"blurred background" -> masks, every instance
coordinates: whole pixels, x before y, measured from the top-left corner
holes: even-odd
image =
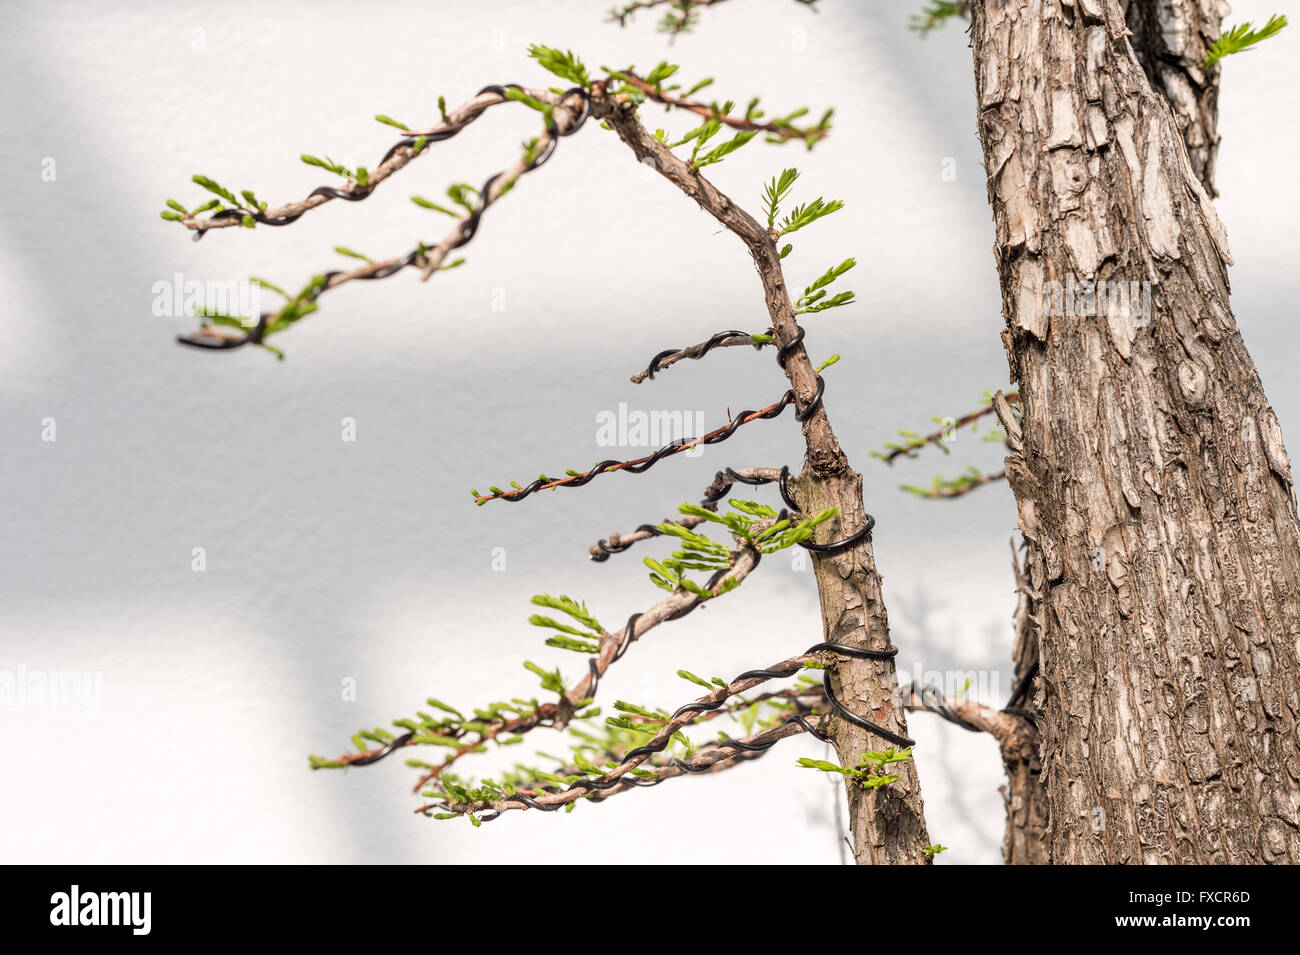
[[[558,84],[525,55],[530,42],[574,49],[592,68],[679,62],[685,86],[711,75],[716,98],[762,97],[769,114],[836,107],[833,135],[815,150],[755,142],[709,171],[720,188],[757,211],[763,182],[790,165],[803,172],[792,199],[842,198],[846,208],[796,236],[786,275],[798,287],[850,255],[860,263],[841,283],[859,302],[805,320],[812,358],[843,357],[825,376],[831,421],[864,481],[901,671],[974,674],[994,705],[1008,695],[1014,501],[1002,483],[955,501],[925,501],[897,489],[974,466],[997,471],[1003,449],[963,430],[946,458],[934,451],[890,468],[868,455],[903,428],[933,431],[931,416],[961,416],[1007,380],[991,224],[976,135],[971,55],[960,23],[921,38],[906,26],[921,4],[733,0],[703,11],[696,31],[669,42],[646,11],[622,28],[605,20],[610,2],[318,3],[7,3],[0,45],[0,161],[4,166],[0,266],[0,674],[87,673],[97,691],[81,701],[9,697],[0,707],[10,757],[0,793],[0,857],[11,862],[812,862],[840,862],[834,784],[794,762],[827,751],[809,738],[785,742],[759,761],[716,776],[683,779],[559,816],[516,812],[484,828],[420,818],[405,755],[346,772],[309,772],[307,753],[338,757],[360,727],[388,726],[433,695],[463,709],[541,691],[520,662],[529,658],[577,679],[586,659],[544,646],[546,633],[527,624],[533,593],[573,594],[610,626],[659,599],[639,558],[672,550],[659,540],[597,565],[586,558],[594,540],[671,514],[724,467],[799,465],[802,443],[792,416],[753,424],[702,454],[512,504],[473,507],[468,490],[645,452],[597,445],[600,412],[683,411],[716,428],[734,411],[773,403],[787,387],[769,353],[729,348],[637,386],[627,380],[655,353],[730,328],[763,331],[768,318],[744,247],[592,122],[487,213],[462,267],[421,284],[413,272],[324,295],[319,312],[276,340],[287,361],[254,349],[209,354],[174,344],[194,320],[154,315],[155,282],[265,278],[289,289],[347,261],[331,251],[339,243],[380,259],[444,235],[448,221],[408,201],[502,169],[539,124],[524,107],[495,108],[359,204],[330,203],[287,229],[220,230],[199,243],[157,214],[169,196],[192,208],[207,197],[189,178],[197,172],[280,205],[333,178],[297,160],[305,152],[372,168],[397,136],[375,113],[423,126],[488,83]],[[1235,312],[1284,428],[1300,420],[1300,387],[1294,378],[1297,212],[1293,110],[1300,64],[1292,31],[1224,64],[1218,206],[1232,241]],[[767,561],[740,591],[646,638],[602,681],[601,696],[672,709],[696,695],[675,670],[726,676],[785,658],[821,638],[814,578],[785,554]],[[1003,824],[1000,759],[991,740],[919,714],[911,719],[932,838],[950,848],[940,863],[998,863]],[[642,116],[679,136],[695,123],[648,105]],[[1272,5],[1237,1],[1233,21],[1267,18]],[[539,730],[528,746],[555,752],[559,741]]]

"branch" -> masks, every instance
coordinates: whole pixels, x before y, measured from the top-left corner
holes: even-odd
[[[541,725],[563,728],[577,711],[596,696],[599,680],[633,643],[662,623],[683,618],[702,603],[700,596],[678,590],[641,613],[633,613],[619,633],[601,632],[599,652],[588,661],[588,674],[563,695],[558,703],[541,704],[531,712],[509,720],[497,721],[468,742],[461,742],[442,764],[429,772],[416,783],[416,791],[462,757],[501,737],[526,733]],[[350,765],[369,765],[406,746],[432,744],[437,740],[460,739],[464,731],[457,727],[447,732],[420,734],[408,733],[379,749],[346,754],[334,761],[313,761],[313,768],[341,768]],[[728,580],[743,581],[758,564],[760,557],[758,550],[747,547],[736,553],[731,569],[709,580],[708,590],[720,592]]]
[[[913,457],[918,451],[929,445],[941,446],[945,436],[952,431],[973,423],[983,417],[995,412],[992,401],[988,404],[955,420],[950,424],[939,430],[927,435],[915,437],[902,445],[888,444],[888,452],[872,452],[872,455],[892,464],[899,456]],[[1005,396],[1008,404],[1018,403],[1018,394],[1014,392]]]
[[[688,33],[697,22],[697,9],[712,6],[725,0],[634,0],[628,4],[611,10],[607,22],[617,22],[621,27],[626,27],[629,19],[639,10],[647,10],[670,4],[672,11],[665,14],[659,25],[659,31],[668,34],[671,42],[677,35]],[[795,0],[816,12],[815,4],[818,0]]]
[[[416,812],[449,811],[460,814],[492,811],[494,818],[504,811],[530,808],[552,811],[594,792],[604,794],[638,784],[623,778],[637,769],[650,757],[665,750],[678,732],[698,719],[701,713],[719,709],[732,697],[771,679],[793,676],[804,669],[804,664],[815,660],[814,653],[805,653],[760,670],[747,671],[727,685],[679,708],[647,743],[623,754],[617,766],[592,778],[583,777],[571,782],[567,788],[544,791],[540,789],[515,794],[502,799],[476,800],[454,804],[446,801],[422,806]],[[741,741],[719,741],[713,751],[699,752],[687,764],[691,769],[669,766],[660,772],[678,775],[684,772],[702,771],[716,763],[735,758],[737,752],[752,752],[751,745],[765,749],[780,739],[806,731],[818,733],[802,714],[796,714],[779,726]]]
[[[507,810],[532,808],[544,811],[556,811],[580,798],[595,802],[632,789],[653,786],[671,778],[717,772],[760,757],[778,741],[809,731],[805,716],[799,714],[772,728],[735,740],[722,740],[702,746],[689,758],[674,757],[662,762],[650,762],[657,768],[630,775],[624,773],[614,778],[580,779],[567,789],[550,786],[520,792],[504,800],[484,801],[454,805],[444,802],[425,804],[413,811],[420,814],[463,815],[478,812],[491,813],[481,817],[480,822],[491,821]]]
[[[969,0],[930,0],[928,6],[924,8],[920,14],[913,15],[907,27],[923,36],[944,26],[951,19],[969,19]]]
[[[807,415],[803,425],[810,463],[817,469],[841,471],[847,467],[847,460],[835,437],[820,401],[822,384],[802,344],[802,333],[786,288],[774,234],[746,212],[645,129],[636,114],[635,105],[623,94],[608,95],[606,80],[592,86],[592,115],[608,124],[641,161],[652,159],[653,168],[744,242],[754,260],[761,279],[778,352],[778,360],[791,383],[800,412]]]
[[[695,12],[696,8],[712,6],[725,0],[635,0],[622,7],[611,10],[607,22],[617,22],[620,27],[626,27],[628,22],[637,11],[651,9],[670,4],[674,11],[666,14],[659,24],[660,31],[668,34],[672,37],[689,31],[696,23]]]
[[[802,411],[806,451],[799,493],[813,503],[834,505],[840,514],[840,531],[848,535],[826,548],[817,566],[825,631],[883,648],[861,653],[886,661],[897,650],[890,645],[872,550],[868,542],[872,522],[862,509],[861,482],[835,436],[821,398],[825,385],[803,346],[804,335],[786,285],[777,239],[841,207],[841,203],[818,200],[792,210],[779,229],[764,227],[719,190],[641,125],[633,98],[597,82],[592,89],[592,114],[609,125],[643,163],[648,159],[654,169],[745,243],[761,280],[780,364]],[[846,666],[839,660],[827,672],[824,685],[837,717],[831,728],[841,763],[848,765],[865,746],[863,730],[907,747],[905,713],[891,703],[890,694],[897,680],[888,661],[875,667]],[[926,843],[924,820],[915,770],[908,769],[900,789],[881,800],[849,787],[850,806],[854,808],[854,833],[861,859],[919,862],[922,854],[913,847]],[[832,680],[870,708],[872,714],[894,726],[898,733],[847,710],[832,693]],[[774,219],[775,205],[793,181],[789,170],[771,183],[768,214]]]
[[[771,483],[780,480],[780,470],[772,468],[754,468],[737,470],[728,469],[716,473],[714,480],[706,490],[700,506],[715,510],[717,501],[727,494],[736,481],[753,485]],[[642,524],[632,533],[625,535],[614,533],[589,548],[592,561],[603,562],[612,554],[624,551],[634,543],[663,535],[658,525]],[[666,519],[660,523],[672,523],[687,529],[693,528],[704,522],[706,518],[695,516],[687,516],[676,519]]]
[[[819,126],[801,128],[793,126],[789,120],[800,115],[802,111],[789,117],[768,122],[758,122],[749,118],[728,115],[715,105],[671,96],[658,85],[651,83],[631,72],[608,70],[611,76],[619,78],[638,90],[651,100],[672,107],[684,110],[741,131],[764,132],[779,140],[799,139],[810,144],[829,135],[830,110],[826,111]]]
[[[648,379],[653,379],[656,373],[682,360],[689,359],[697,360],[702,358],[715,348],[749,345],[759,350],[771,340],[755,340],[755,336],[750,333],[734,330],[729,330],[716,334],[706,341],[686,348],[664,350],[652,358],[646,369],[631,376],[630,381],[638,384]]]
[[[964,474],[952,479],[936,477],[932,486],[928,488],[912,485],[902,485],[901,489],[920,497],[936,499],[950,499],[960,497],[984,485],[1006,479],[1005,469],[995,472],[983,473],[972,467]]]
[[[570,471],[567,477],[560,479],[549,478],[544,473],[528,485],[518,486],[509,491],[492,488],[488,496],[473,491],[475,503],[481,505],[493,500],[520,501],[537,491],[563,487],[582,487],[601,474],[624,470],[639,474],[650,468],[660,460],[683,452],[697,446],[721,443],[742,426],[755,420],[778,417],[787,406],[796,401],[793,389],[785,393],[779,402],[757,411],[743,411],[737,414],[728,425],[716,429],[700,437],[690,439],[680,438],[666,445],[649,455],[627,461],[609,460],[601,461],[585,472]]]
[[[450,810],[453,815],[491,811],[498,815],[505,810],[527,808],[553,811],[593,792],[605,792],[619,785],[637,785],[636,781],[624,779],[629,774],[636,776],[642,763],[664,750],[676,739],[690,745],[679,733],[684,727],[700,720],[702,714],[725,708],[732,697],[771,679],[787,678],[807,668],[824,670],[822,692],[836,715],[887,740],[893,745],[906,747],[909,754],[914,741],[896,734],[848,710],[831,688],[831,669],[816,659],[821,653],[871,659],[891,659],[897,652],[896,648],[882,651],[867,650],[843,644],[822,642],[811,646],[803,653],[766,668],[746,671],[726,684],[695,701],[684,705],[665,720],[653,717],[662,726],[649,742],[621,755],[616,766],[598,774],[592,779],[582,778],[570,779],[565,789],[550,787],[532,791],[544,794],[535,797],[526,792],[509,794],[504,798],[447,798],[449,794],[423,793],[430,797],[443,795],[443,803],[423,806],[417,811],[426,813],[435,809]],[[832,739],[797,712],[782,725],[788,729],[789,722],[827,742]],[[719,740],[718,747],[752,751],[761,747],[745,745],[745,741]],[[763,741],[762,749],[795,730]],[[704,683],[701,678],[688,675],[693,682]],[[501,795],[494,788],[491,796]],[[645,716],[654,716],[643,710]]]
[[[196,233],[196,239],[213,229],[241,226],[245,215],[262,224],[277,226],[289,225],[311,209],[321,206],[335,198],[356,201],[366,198],[381,184],[424,152],[424,144],[450,139],[470,124],[492,106],[509,101],[502,87],[488,86],[466,103],[446,114],[442,123],[422,131],[404,130],[405,138],[390,148],[373,172],[367,174],[364,186],[351,179],[342,189],[326,186],[317,187],[305,199],[268,210],[249,207],[222,210],[203,220],[189,213],[176,220]],[[537,100],[556,104],[559,98],[549,91],[528,89],[523,92]]]
[[[181,343],[204,348],[233,349],[248,344],[263,344],[266,337],[283,330],[316,309],[316,300],[325,292],[351,281],[387,278],[411,265],[422,269],[422,280],[427,281],[441,266],[450,252],[469,243],[476,234],[481,216],[487,207],[512,188],[520,176],[541,166],[550,158],[559,139],[577,131],[589,116],[587,94],[579,87],[560,94],[543,93],[552,106],[546,114],[546,130],[523,156],[508,168],[490,177],[479,191],[478,206],[460,217],[446,236],[433,246],[420,245],[404,257],[375,262],[349,272],[331,271],[318,276],[298,296],[291,298],[279,312],[262,314],[253,329],[240,333],[224,332],[206,324],[195,334],[177,337]],[[579,106],[565,106],[563,102],[574,94],[581,98]]]

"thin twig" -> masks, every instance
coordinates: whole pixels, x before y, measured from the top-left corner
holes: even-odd
[[[798,128],[784,122],[756,122],[743,117],[722,114],[714,105],[678,98],[665,93],[632,72],[619,72],[617,76],[642,92],[651,100],[696,114],[709,119],[713,119],[729,127],[744,131],[764,132],[784,140],[819,140],[830,134],[828,129],[821,127]]]
[[[403,131],[408,138],[448,136],[453,135],[471,123],[490,107],[508,101],[506,97],[494,92],[482,92],[447,114],[444,122],[423,131]],[[383,182],[427,150],[416,151],[413,145],[397,145],[390,153],[367,177],[367,184],[361,188],[353,179],[338,191],[351,194],[359,192],[368,196]],[[296,219],[308,211],[330,202],[334,197],[323,194],[314,194],[304,199],[267,210],[261,214],[270,219]],[[215,229],[241,226],[241,216],[228,216],[200,218],[188,215],[179,220],[185,227],[199,234]],[[530,97],[545,102],[553,102],[556,95],[546,90],[525,90]]]
[[[427,772],[415,784],[415,792],[463,756],[502,736],[521,735],[541,725],[563,727],[583,702],[595,697],[599,680],[630,645],[663,622],[679,618],[700,602],[698,597],[685,591],[677,591],[638,614],[632,615],[626,626],[615,633],[603,632],[599,638],[600,651],[589,661],[589,672],[566,692],[559,703],[542,703],[531,713],[500,722],[458,746],[441,765]],[[715,590],[728,580],[743,581],[758,564],[758,553],[747,547],[736,553],[731,568],[712,583]],[[368,759],[375,755],[375,750],[345,754],[337,760],[345,765]],[[430,733],[427,737],[460,738],[452,733]],[[413,736],[405,745],[417,745]]]
[[[508,799],[451,805],[444,803],[422,806],[420,812],[441,811],[471,812],[502,811],[530,808],[558,807],[588,795],[596,787],[603,794],[610,791],[604,788],[605,784],[617,781],[639,767],[656,751],[661,751],[679,730],[699,720],[700,711],[693,706],[721,707],[731,697],[778,676],[792,676],[803,670],[805,663],[816,659],[816,654],[800,654],[737,680],[706,695],[678,710],[647,743],[634,750],[615,767],[583,785],[556,792],[547,792],[533,798],[534,806]],[[742,741],[752,743],[775,741],[807,730],[792,718],[789,722]],[[713,753],[697,753],[691,764],[700,768],[735,758],[735,750],[727,750]]]
[[[888,454],[879,456],[891,465],[897,457],[905,455],[910,457],[917,451],[929,445],[941,443],[950,432],[965,426],[995,411],[993,404],[990,403],[957,419],[950,425],[928,435],[917,438],[890,450]],[[1010,405],[1018,402],[1018,394],[1014,392],[1005,397]]]

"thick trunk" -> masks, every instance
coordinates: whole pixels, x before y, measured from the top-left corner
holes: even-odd
[[[1222,17],[1227,15],[1227,7],[1216,0],[1181,2],[1174,0],[1127,0],[1125,11],[1133,47],[1152,87],[1164,91],[1174,111],[1194,173],[1211,196],[1217,195],[1213,180],[1218,143],[1217,110],[1220,69],[1202,70],[1200,65],[1220,31]],[[1004,792],[1007,814],[1004,857],[1007,864],[1041,864],[1047,861],[1046,835],[1046,801],[1042,793],[1037,734],[1030,745],[1018,749],[1002,747],[1007,780]],[[1032,692],[1038,667],[1037,614],[1031,591],[1017,561],[1016,572],[1018,598],[1013,656],[1017,694],[1011,703],[1032,722],[1036,719]]]
[[[1125,13],[1134,49],[1152,87],[1164,91],[1174,111],[1194,173],[1211,197],[1217,194],[1213,180],[1218,143],[1217,110],[1220,69],[1201,70],[1204,55],[1220,33],[1222,17],[1227,15],[1226,6],[1214,0],[1184,3],[1167,0],[1126,0]],[[1009,864],[1044,864],[1047,860],[1046,835],[1046,801],[1043,795],[1036,732],[1027,746],[1001,749],[1008,782],[1003,790],[1007,814],[1003,859]],[[1032,693],[1038,666],[1037,615],[1028,581],[1016,562],[1017,596],[1013,658],[1017,694],[1012,703],[1031,723],[1036,719]]]
[[[1297,746],[1297,640],[1300,636],[1300,544],[1290,466],[1278,426],[1228,306],[1226,236],[1184,146],[1183,132],[1163,95],[1155,94],[1133,49],[1118,0],[987,0],[972,7],[980,134],[995,217],[1011,379],[1019,384],[1022,421],[1003,414],[1011,446],[1006,469],[1019,509],[1040,660],[1032,698],[1040,735],[1048,862],[1300,862],[1300,753]],[[1128,307],[1113,293],[1137,287]],[[1108,294],[1088,299],[1092,281]]]

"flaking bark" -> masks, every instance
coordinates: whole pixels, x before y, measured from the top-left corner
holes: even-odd
[[[1291,469],[1278,426],[1229,307],[1227,236],[1188,155],[1178,122],[1164,96],[1154,92],[1131,44],[1123,11],[1116,0],[987,0],[973,5],[972,31],[981,140],[995,220],[1008,361],[1023,415],[1006,465],[1024,533],[1041,662],[1034,685],[1048,816],[1046,857],[1053,863],[1300,862],[1300,753],[1297,749],[1297,640],[1300,636],[1300,541]],[[1052,284],[1069,280],[1150,283],[1149,314],[1065,314],[1048,307]]]
[[[1166,98],[1179,126],[1193,171],[1211,197],[1215,197],[1214,173],[1220,139],[1217,124],[1220,66],[1216,65],[1207,70],[1202,65],[1209,50],[1221,33],[1222,20],[1229,13],[1228,4],[1220,0],[1129,0],[1125,5],[1126,22],[1132,34],[1131,43],[1153,89]]]

